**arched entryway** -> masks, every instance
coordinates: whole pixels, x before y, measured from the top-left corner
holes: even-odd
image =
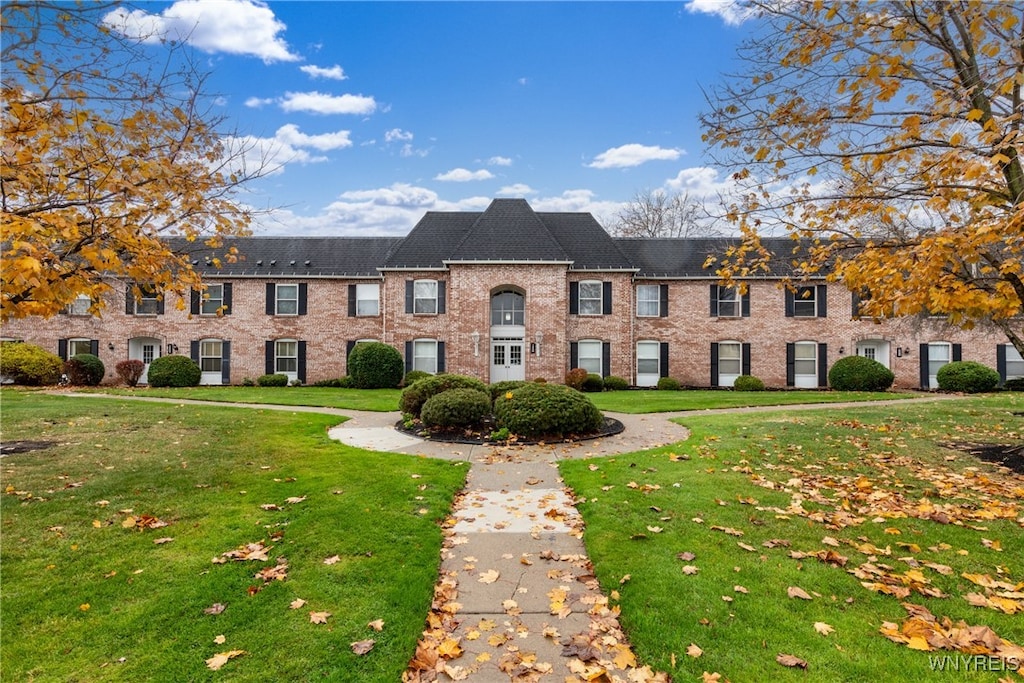
[[[144,372],[139,380],[139,384],[148,384],[148,370],[151,362],[162,355],[162,340],[152,337],[135,337],[128,340],[128,358],[134,360],[141,360],[144,364]]]
[[[511,286],[501,286],[492,290],[490,304],[491,319],[490,332],[490,382],[494,382],[525,379],[524,351],[525,329],[525,293],[519,288]]]
[[[884,339],[875,338],[859,340],[856,344],[856,354],[877,361],[887,368],[890,368],[890,343]]]

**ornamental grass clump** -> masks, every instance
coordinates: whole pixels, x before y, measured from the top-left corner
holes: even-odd
[[[604,416],[585,395],[567,386],[550,384],[529,384],[498,397],[494,405],[495,416],[499,428],[507,428],[511,433],[528,438],[543,437],[560,437],[591,433],[600,429],[604,423]]]

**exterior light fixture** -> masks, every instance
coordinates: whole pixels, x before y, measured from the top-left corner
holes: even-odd
[[[480,333],[474,330],[470,335],[473,344],[474,352],[474,356],[479,356],[479,349]]]
[[[541,348],[543,340],[543,336],[544,336],[542,332],[538,331],[535,335],[536,345],[536,354],[539,358],[541,355]]]

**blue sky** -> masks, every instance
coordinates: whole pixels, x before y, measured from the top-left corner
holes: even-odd
[[[211,73],[210,88],[239,141],[273,160],[276,172],[252,184],[243,201],[272,211],[260,217],[254,233],[281,235],[404,235],[427,210],[480,210],[497,196],[525,197],[538,210],[592,212],[605,223],[639,190],[688,190],[693,196],[712,195],[724,185],[725,172],[714,169],[705,154],[697,117],[705,106],[702,91],[735,67],[735,48],[749,31],[732,2],[717,0],[669,2],[252,2],[248,0],[179,0],[173,3],[142,3],[136,11],[118,10],[111,20],[128,31],[154,28],[191,43]]]

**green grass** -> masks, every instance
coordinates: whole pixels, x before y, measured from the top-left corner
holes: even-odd
[[[958,440],[1020,444],[1023,399],[1018,393],[920,404],[793,413],[783,411],[748,415],[689,416],[678,420],[692,430],[691,439],[673,446],[608,458],[562,462],[560,472],[582,502],[588,552],[603,588],[620,593],[621,620],[642,660],[680,680],[699,680],[704,670],[734,681],[933,681],[928,656],[961,653],[916,651],[888,640],[878,631],[884,620],[902,625],[907,615],[899,599],[863,588],[859,579],[846,571],[870,560],[851,544],[869,542],[893,553],[876,557],[896,573],[908,572],[912,562],[934,562],[954,569],[948,577],[922,565],[923,574],[950,597],[936,598],[913,593],[905,602],[924,605],[937,616],[991,627],[1002,637],[1024,645],[1024,617],[970,606],[963,594],[983,591],[960,575],[965,572],[986,574],[1012,582],[1024,582],[1024,477],[1001,473],[970,455],[940,447],[938,443]],[[946,508],[953,520],[974,510],[1001,510],[1008,519],[964,519],[952,524],[899,514],[926,500]],[[811,558],[791,559],[789,550],[814,551],[832,549],[850,560],[844,569]],[[807,660],[808,670],[785,668],[774,661],[781,652]],[[810,601],[787,598],[787,587],[798,586],[815,597]],[[836,630],[826,638],[814,631],[814,622],[824,622]],[[997,680],[999,673],[959,674],[973,680]],[[769,539],[787,539],[792,547],[766,548]],[[692,642],[705,651],[698,659],[684,654]],[[901,500],[902,504],[883,515],[886,501]],[[798,499],[807,513],[797,514],[788,507]],[[981,539],[1001,542],[1002,552],[986,546]],[[696,576],[682,573],[684,564],[700,568]],[[755,485],[754,479],[774,482],[774,490]],[[843,521],[844,499],[855,522]],[[711,526],[742,530],[740,538]],[[822,544],[825,537],[838,539],[840,547]],[[677,556],[685,551],[696,556],[687,562]]]
[[[254,387],[232,386],[203,386],[186,388],[160,388],[140,387],[135,389],[112,387],[79,390],[115,395],[165,397],[181,399],[259,404],[268,404],[323,407],[380,412],[398,411],[401,389],[382,389],[370,390],[317,387]]]
[[[600,410],[634,414],[662,412],[688,411],[738,407],[788,405],[807,403],[864,402],[909,398],[917,394],[897,392],[882,392],[798,391],[741,392],[724,390],[687,390],[679,391],[635,390],[587,394]]]
[[[6,681],[279,680],[397,681],[413,651],[429,607],[439,565],[441,534],[439,527],[465,477],[466,465],[356,449],[329,440],[325,430],[339,421],[337,417],[249,409],[81,399],[4,389],[1,393],[4,443],[29,439],[55,442],[52,447],[0,459],[2,521],[0,679]],[[272,546],[268,562],[211,563],[224,552],[261,540]],[[287,580],[271,582],[251,596],[248,588],[264,584],[254,573],[286,559]],[[141,531],[122,526],[129,516],[152,515],[170,525]],[[204,663],[214,654],[237,649],[247,652],[214,673]],[[375,637],[374,650],[361,658],[350,651],[350,642]],[[310,611],[331,612],[326,624],[310,624]],[[220,615],[203,614],[214,602],[227,605]],[[382,633],[366,627],[374,619],[385,620]],[[308,601],[300,610],[288,607],[297,597]],[[323,560],[336,554],[340,561],[327,566]],[[281,510],[262,510],[262,504],[277,504]],[[288,497],[306,498],[290,505]]]

